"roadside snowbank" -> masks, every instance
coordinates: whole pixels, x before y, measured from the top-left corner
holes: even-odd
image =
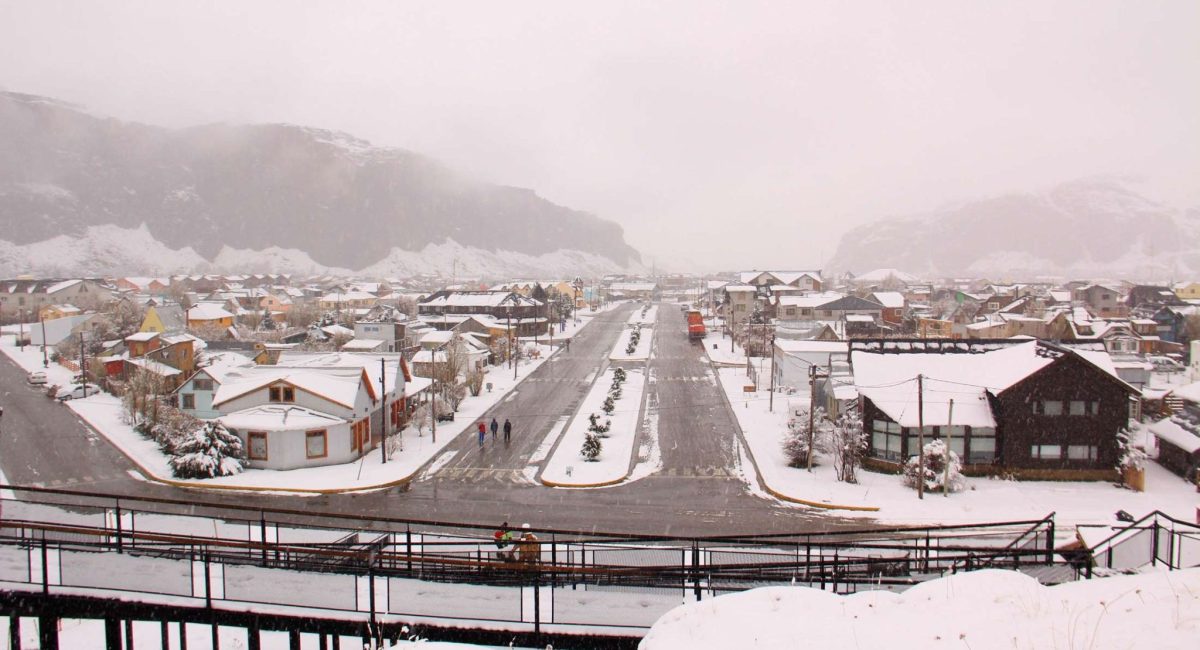
[[[1200,635],[1200,569],[1088,580],[1048,587],[1021,573],[995,570],[969,572],[925,582],[899,594],[872,590],[844,597],[808,587],[767,587],[683,605],[660,618],[639,646],[642,650],[784,648],[924,650],[943,647],[976,650],[1027,648],[1087,648],[1093,650],[1137,648],[1192,649]]]

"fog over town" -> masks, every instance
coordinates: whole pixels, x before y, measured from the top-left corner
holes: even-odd
[[[530,188],[552,201],[618,222],[647,261],[678,271],[779,267],[819,267],[830,258],[847,229],[885,217],[928,212],[950,203],[1034,191],[1097,174],[1132,179],[1152,198],[1180,208],[1199,206],[1200,87],[1191,82],[1200,53],[1196,30],[1200,7],[1184,2],[1008,2],[851,3],[813,2],[520,3],[308,3],[64,2],[6,3],[0,27],[0,88],[58,98],[119,119],[176,127],[210,123],[290,123],[344,131],[374,144],[424,153],[476,179]]]

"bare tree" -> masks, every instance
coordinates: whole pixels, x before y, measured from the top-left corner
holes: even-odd
[[[287,313],[287,324],[292,327],[309,327],[321,318],[322,313],[317,304],[313,302],[300,302],[293,305]]]
[[[478,369],[474,369],[467,373],[466,382],[465,382],[472,396],[479,396],[484,385],[484,379],[485,375],[483,371]]]

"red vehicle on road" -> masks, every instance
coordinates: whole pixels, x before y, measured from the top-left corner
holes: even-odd
[[[689,340],[696,341],[705,338],[706,334],[706,329],[701,312],[698,310],[690,310],[685,313],[687,324],[688,334]]]

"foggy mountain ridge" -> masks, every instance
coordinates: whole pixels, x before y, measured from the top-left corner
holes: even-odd
[[[826,270],[863,272],[878,268],[898,268],[924,277],[967,276],[996,276],[1027,278],[1032,276],[1125,277],[1132,279],[1166,279],[1200,271],[1200,209],[1178,210],[1151,200],[1120,179],[1090,178],[1063,183],[1047,190],[1003,195],[953,204],[923,214],[886,218],[854,228],[842,236],[835,254],[825,266]]]
[[[217,124],[171,129],[94,116],[74,106],[49,98],[0,91],[0,188],[0,249],[14,254],[8,265],[29,261],[35,268],[103,268],[122,262],[147,269],[178,270],[231,263],[260,268],[272,262],[316,269],[395,271],[422,266],[420,255],[449,255],[448,259],[428,259],[428,265],[466,273],[468,269],[557,273],[573,263],[595,271],[608,272],[639,266],[639,254],[625,242],[621,226],[593,215],[554,204],[529,189],[493,185],[469,179],[424,156],[404,149],[377,147],[345,133],[285,124],[230,125]],[[41,245],[38,256],[20,254],[35,244],[57,242],[75,255],[96,255],[96,259],[45,259],[55,248]],[[115,244],[123,238],[140,244],[134,247]],[[137,259],[138,252],[167,259]]]

